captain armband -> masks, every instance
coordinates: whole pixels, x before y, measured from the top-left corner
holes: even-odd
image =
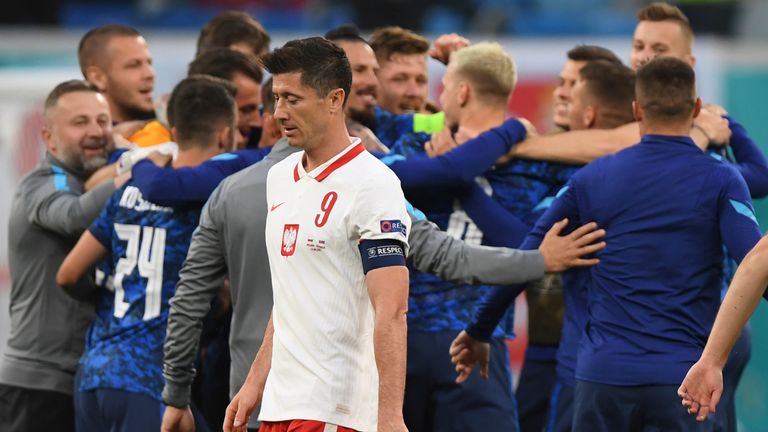
[[[430,135],[438,132],[444,128],[445,124],[445,116],[444,112],[439,112],[434,114],[425,114],[415,113],[413,119],[413,132],[418,132],[425,133]]]
[[[405,266],[406,262],[405,249],[403,243],[395,239],[384,239],[380,240],[364,240],[360,242],[359,246],[364,273],[366,274],[370,271],[378,268],[396,266]]]

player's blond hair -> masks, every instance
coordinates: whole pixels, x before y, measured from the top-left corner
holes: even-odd
[[[479,98],[490,101],[507,103],[516,84],[517,78],[516,66],[512,58],[499,43],[492,42],[482,42],[456,51],[451,54],[450,63],[454,65],[457,74],[470,82],[474,91]]]

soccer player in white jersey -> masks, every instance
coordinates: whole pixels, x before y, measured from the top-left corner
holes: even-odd
[[[396,176],[347,134],[343,109],[351,84],[351,69],[343,50],[323,38],[311,38],[292,41],[262,58],[265,68],[272,73],[276,106],[274,114],[290,144],[305,150],[289,156],[270,170],[267,181],[267,203],[269,207],[265,235],[271,271],[274,299],[272,318],[245,383],[227,409],[224,431],[244,431],[251,411],[261,402],[261,431],[273,432],[376,431],[406,431],[402,414],[405,375],[408,274],[405,264],[409,223],[403,194]]]

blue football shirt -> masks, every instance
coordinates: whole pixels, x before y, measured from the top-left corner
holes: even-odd
[[[99,388],[110,388],[145,394],[160,400],[164,382],[162,372],[163,349],[170,300],[174,293],[179,274],[187,253],[193,232],[198,224],[201,207],[183,207],[175,208],[159,206],[144,199],[139,190],[132,181],[114,193],[89,230],[111,253],[110,257],[113,271],[112,285],[101,291],[97,303],[97,317],[88,330],[85,351],[80,362],[79,389],[83,391]]]

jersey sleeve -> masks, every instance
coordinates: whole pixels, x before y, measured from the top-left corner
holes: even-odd
[[[496,286],[480,300],[476,308],[475,316],[466,329],[469,335],[478,340],[488,341],[497,325],[503,317],[508,308],[525,288],[524,284],[508,286]],[[546,233],[554,223],[567,217],[574,221],[579,219],[576,195],[575,177],[560,191],[549,209],[545,212],[522,243],[521,249],[526,250],[537,249]]]
[[[719,202],[719,224],[721,237],[729,253],[738,264],[762,237],[754,212],[748,189],[744,180],[732,169],[728,167],[726,181]]]
[[[395,240],[401,243],[405,249],[404,256],[408,254],[408,236],[411,224],[406,208],[406,201],[397,179],[389,174],[366,183],[358,192],[350,217],[353,231],[352,235],[360,242],[370,240]]]
[[[573,230],[579,224],[581,220],[578,207],[575,182],[570,180],[556,195],[554,200],[551,204],[537,221],[534,226],[522,242],[521,249],[526,250],[538,249],[544,237],[554,224],[565,218],[569,219],[569,225],[564,232],[567,233]]]
[[[132,169],[132,176],[135,184],[140,190],[145,199],[158,205],[167,206],[200,205],[204,203],[220,182],[228,176],[251,165],[264,157],[264,152],[256,150],[243,150],[238,152],[221,154],[195,167],[187,167],[175,169],[169,169],[157,166],[149,160],[143,160],[136,163]]]
[[[757,145],[749,136],[745,128],[735,120],[726,116],[732,133],[730,144],[735,160],[735,165],[747,184],[750,193],[753,198],[762,198],[768,195],[768,161],[765,156]]]
[[[413,132],[414,126],[414,118],[413,114],[406,114],[396,115],[377,106],[374,108],[375,118],[375,123],[374,132],[381,142],[390,149],[402,135]]]
[[[107,202],[98,216],[92,222],[88,229],[95,238],[109,251],[111,251],[111,244],[114,214],[114,210],[116,207],[120,198],[121,194],[124,189],[120,189],[114,193]]]
[[[164,345],[163,372],[165,383],[162,395],[163,401],[168,405],[182,408],[189,405],[192,383],[195,376],[195,364],[199,347],[203,322],[210,308],[211,302],[218,292],[227,270],[221,228],[224,216],[221,188],[217,188],[213,193],[202,211],[199,225],[193,234],[186,259],[180,272],[175,294],[171,300],[165,341]]]
[[[59,167],[54,167],[52,175],[40,175],[32,179],[24,191],[27,197],[25,201],[29,221],[52,231],[68,236],[79,236],[89,225],[99,213],[107,200],[115,190],[114,182],[106,181],[88,192],[78,195],[70,189],[68,176]]]
[[[527,135],[524,125],[518,120],[513,118],[508,120],[500,126],[489,130],[466,142],[445,154],[432,158],[420,158],[408,159],[392,157],[381,159],[397,174],[404,188],[441,187],[464,184],[469,182],[493,166],[498,159],[509,151],[513,144],[525,139]]]
[[[474,181],[461,195],[461,203],[464,210],[483,234],[484,243],[491,246],[518,247],[529,230],[530,226],[505,209],[502,205],[484,192]]]
[[[412,224],[409,238],[411,245],[409,259],[416,270],[434,274],[447,281],[470,284],[516,284],[544,277],[544,257],[537,251],[521,251],[516,249],[498,248],[472,245],[451,236],[424,218],[422,213],[409,208]]]

